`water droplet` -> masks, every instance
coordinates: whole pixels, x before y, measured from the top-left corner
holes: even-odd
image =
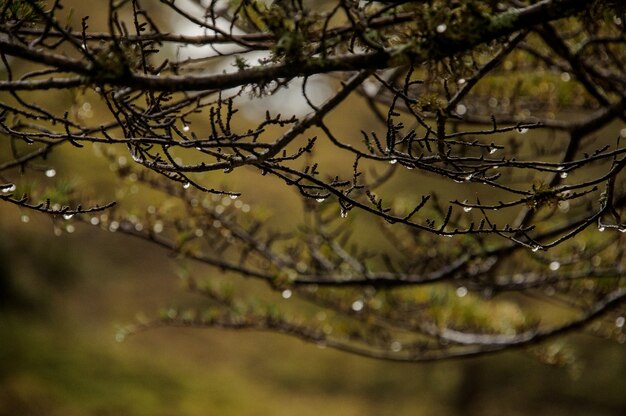
[[[119,226],[119,222],[117,221],[112,221],[109,225],[109,231],[112,232],[116,232],[118,230]]]
[[[72,233],[76,230],[75,229],[74,225],[70,224],[69,224],[64,228],[66,228],[66,232],[68,233]]]
[[[562,72],[560,76],[561,80],[564,82],[569,82],[571,79],[571,75],[567,72]]]
[[[16,190],[16,186],[13,184],[7,184],[2,187],[2,192],[7,193],[12,192]]]
[[[232,194],[234,195],[229,195],[230,199],[233,200],[237,199],[239,195]]]
[[[292,291],[290,289],[286,289],[282,291],[281,295],[284,299],[288,299],[292,297]]]
[[[532,246],[531,250],[534,252],[536,252],[540,250],[540,246],[539,245],[536,245]]]
[[[563,172],[559,174],[560,178],[564,179],[567,178],[568,174],[567,172]]]
[[[465,182],[466,181],[471,181],[473,177],[473,174],[470,174],[464,177]]]
[[[462,85],[466,83],[466,80],[463,78],[461,78],[456,82],[460,85]]]
[[[340,212],[341,218],[346,218],[348,214],[348,211],[344,209],[341,209],[341,214]]]
[[[388,162],[393,165],[397,163],[398,162],[397,159],[392,159]]]
[[[45,172],[46,177],[51,178],[55,177],[57,172],[56,171],[55,169],[51,168],[49,170],[48,168]]]
[[[183,184],[183,188],[185,189],[189,189],[191,185],[191,183],[189,182],[187,182]]]
[[[456,295],[460,298],[464,297],[468,294],[468,290],[466,287],[462,286],[461,286],[456,289]]]
[[[464,206],[463,209],[464,212],[469,212],[471,211],[473,207],[468,206]],[[462,202],[464,203],[462,204],[467,204],[468,201],[466,200]]]
[[[188,132],[190,129],[191,128],[187,125],[184,125],[182,129],[184,132]]]
[[[233,171],[233,169],[230,165],[229,167],[224,168],[223,172],[225,173],[229,173]]]
[[[319,204],[320,203],[324,202],[326,198],[320,197],[321,198],[317,198],[316,200]]]
[[[621,328],[626,324],[626,319],[624,316],[620,316],[616,318],[615,323],[616,327]]]
[[[20,218],[23,223],[28,223],[30,221],[30,217],[28,215],[24,214],[20,216],[22,217]]]
[[[162,232],[164,228],[163,224],[160,222],[156,222],[153,226],[153,232],[157,233],[157,234]]]
[[[351,306],[352,310],[356,312],[360,312],[364,307],[364,302],[361,300],[357,300],[353,302]]]
[[[467,110],[467,107],[463,104],[458,104],[455,110],[457,114],[462,115],[466,114]]]
[[[598,225],[598,231],[603,232],[604,232],[606,228],[604,226],[600,225],[599,227]]]
[[[557,261],[552,261],[549,265],[550,270],[555,271],[557,271],[560,267],[560,263]]]
[[[527,133],[529,129],[527,128],[519,128],[518,131],[520,134],[525,134]]]
[[[621,227],[617,230],[622,233],[626,233],[626,227]]]
[[[63,218],[66,220],[71,220],[69,219],[73,218],[74,214],[70,213],[66,213],[68,214],[63,214]]]
[[[446,31],[447,29],[447,25],[443,23],[441,24],[440,24],[436,27],[436,31],[439,33],[442,33]]]
[[[498,150],[499,149],[495,147],[491,147],[489,150],[489,154],[493,154],[497,152]]]
[[[396,352],[400,352],[402,349],[402,345],[401,343],[397,341],[393,341],[390,345],[390,347],[391,351]]]

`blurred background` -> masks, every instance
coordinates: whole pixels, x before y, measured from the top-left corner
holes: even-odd
[[[133,335],[122,342],[116,342],[116,331],[139,316],[154,316],[160,308],[197,301],[185,291],[176,271],[180,264],[166,251],[147,243],[77,223],[71,225],[54,223],[48,218],[4,204],[0,206],[0,416],[19,415],[126,415],[130,416],[261,415],[343,416],[410,415],[626,415],[626,357],[624,346],[581,335],[571,337],[550,346],[569,350],[577,359],[569,368],[550,366],[535,359],[532,351],[514,351],[482,358],[426,364],[404,364],[376,361],[321,348],[276,334],[189,329],[161,329]],[[55,168],[55,177],[46,179],[58,188],[63,181],[96,190],[100,202],[116,199],[145,206],[152,194],[133,193],[132,187],[121,188],[108,167],[108,162],[88,149],[67,148],[54,153],[48,163]],[[258,173],[244,172],[239,176],[216,180],[244,193],[242,199],[254,209],[268,210],[267,222],[298,223],[296,197],[268,179],[259,185]],[[85,118],[97,117],[97,107],[84,107],[84,101],[66,92],[46,93],[34,99],[55,101],[62,110],[76,106]],[[347,131],[356,131],[371,120],[348,103],[336,117]],[[198,267],[194,272],[208,278],[217,271]],[[329,155],[328,164],[341,162],[336,155]],[[104,4],[89,6],[95,14]],[[328,86],[319,84],[321,98]],[[81,10],[80,2],[65,2]]]
[[[55,237],[50,219],[32,215],[28,223],[21,223],[22,212],[2,205],[0,215],[0,415],[183,415],[360,415],[622,415],[626,409],[626,356],[622,345],[582,336],[568,339],[563,346],[576,354],[577,371],[544,365],[527,352],[510,352],[478,359],[427,364],[403,364],[375,361],[313,346],[277,334],[189,329],[161,329],[133,335],[121,343],[115,341],[116,328],[133,321],[136,314],[151,314],[163,307],[187,300],[168,253],[144,243],[77,224],[75,232]]]

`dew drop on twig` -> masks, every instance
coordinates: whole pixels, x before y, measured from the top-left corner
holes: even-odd
[[[357,300],[353,302],[351,306],[352,310],[356,312],[360,312],[364,307],[364,304],[362,300]]]

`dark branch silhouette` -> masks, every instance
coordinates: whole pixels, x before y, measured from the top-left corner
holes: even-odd
[[[472,356],[534,345],[577,330],[625,342],[624,233],[626,138],[626,14],[621,2],[569,0],[515,1],[320,1],[109,1],[106,16],[69,16],[63,1],[0,0],[0,147],[0,200],[51,216],[57,225],[78,221],[143,239],[217,272],[206,279],[185,275],[189,290],[205,298],[206,308],[166,310],[161,318],[128,327],[120,335],[165,325],[278,331],[314,343],[376,358],[404,361],[422,361]],[[116,204],[106,192],[64,183],[46,188],[69,149],[93,157],[93,148],[119,178],[119,186],[151,193],[156,202],[146,207],[126,200]],[[301,225],[283,227],[244,201],[251,174],[281,183],[282,191],[301,200]],[[301,101],[287,112],[276,109],[268,98],[286,96],[286,90]],[[568,310],[556,318],[527,297]],[[355,132],[346,119],[363,120]],[[58,103],[65,92],[72,102]],[[254,286],[255,296],[241,289]]]

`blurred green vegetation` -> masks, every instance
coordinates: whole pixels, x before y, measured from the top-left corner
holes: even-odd
[[[49,219],[34,216],[27,224],[20,224],[21,212],[4,206],[0,220],[0,232],[4,237],[0,244],[2,299],[0,314],[0,416],[8,415],[258,415],[262,414],[281,415],[524,415],[534,412],[544,415],[621,415],[626,409],[626,363],[623,347],[582,336],[552,345],[576,355],[575,371],[544,364],[532,357],[543,351],[514,352],[478,359],[429,364],[406,364],[379,362],[312,346],[280,336],[250,332],[237,333],[215,330],[167,329],[138,334],[121,343],[115,342],[115,327],[131,321],[135,313],[152,313],[161,306],[191,300],[181,287],[174,273],[176,263],[163,251],[123,237],[78,225],[75,234],[54,236]]]
[[[74,233],[55,235],[55,226],[49,219],[0,205],[0,416],[27,415],[138,415],[238,415],[364,416],[441,415],[621,415],[626,414],[626,356],[624,346],[582,336],[561,341],[545,348],[564,348],[556,352],[574,355],[576,362],[569,368],[550,366],[533,357],[546,355],[541,349],[512,352],[478,359],[429,364],[406,364],[379,362],[308,345],[278,335],[212,330],[164,329],[136,335],[121,343],[115,342],[116,328],[132,321],[135,314],[153,315],[162,306],[199,300],[185,293],[175,274],[175,263],[163,249],[78,224]],[[92,158],[89,150],[64,149],[51,155],[50,163],[59,171],[57,186],[37,196],[63,202],[71,199],[72,180],[82,178],[101,203],[114,198],[137,205],[156,204],[150,192],[133,193],[131,184],[125,194],[108,179],[113,175],[102,158]],[[273,209],[267,220],[290,224],[300,221],[292,213],[297,199],[270,179],[251,172],[217,176],[216,182],[242,185],[245,198]],[[551,93],[551,104],[558,105],[580,95],[574,88],[554,88],[552,84],[560,80],[534,74],[519,80],[520,96]],[[340,114],[330,121],[348,132],[370,129],[371,121],[353,111],[354,103],[349,99],[341,111],[350,111],[350,118]],[[45,100],[58,100],[60,109],[84,109],[82,98],[62,93],[47,94]],[[421,193],[416,184],[408,191],[403,177],[388,189],[400,202]],[[320,166],[344,166],[347,173],[352,167],[340,152],[327,153]],[[513,82],[506,72],[489,86],[491,95]],[[439,185],[437,181],[421,177],[419,185],[426,190]],[[464,186],[459,200],[474,195],[470,186]],[[354,234],[358,237],[371,234],[363,228]],[[94,4],[94,14],[107,3]],[[21,190],[32,193],[26,180]],[[199,273],[216,273],[205,269],[193,269]],[[471,315],[468,320],[485,318]],[[82,8],[93,6],[83,1]]]

